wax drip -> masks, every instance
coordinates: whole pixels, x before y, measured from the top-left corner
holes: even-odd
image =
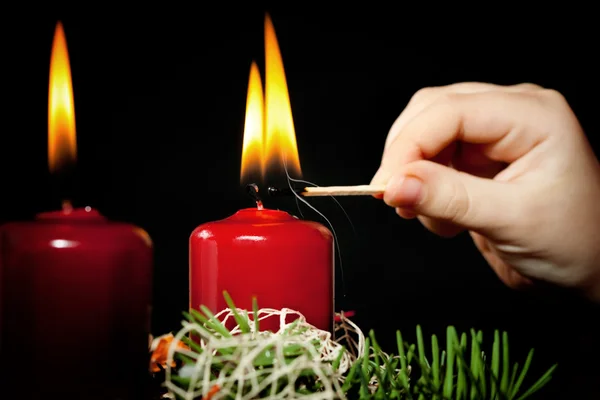
[[[253,199],[256,203],[257,208],[258,210],[262,210],[264,209],[262,201],[258,193],[259,189],[257,185],[253,183],[246,186],[246,189],[248,193]]]

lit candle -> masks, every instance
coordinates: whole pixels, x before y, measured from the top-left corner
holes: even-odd
[[[243,209],[223,220],[205,223],[194,230],[190,239],[190,308],[196,309],[203,304],[215,313],[227,307],[222,292],[227,290],[238,308],[252,309],[252,298],[256,297],[260,308],[291,308],[304,314],[308,322],[321,329],[332,330],[334,303],[334,247],[333,234],[324,226],[315,222],[301,220],[283,211],[266,209],[259,202],[256,208]],[[290,175],[298,177],[301,171],[287,86],[283,65],[273,25],[267,15],[265,22],[266,83],[264,100],[259,70],[254,62],[251,67],[247,99],[241,171],[242,183],[250,183],[249,178],[259,176],[264,177],[266,173],[281,165],[284,159]],[[279,321],[273,320],[260,325],[266,329],[277,329]]]
[[[10,223],[0,227],[0,320],[2,336],[0,342],[0,365],[3,396],[33,399],[43,398],[112,399],[140,398],[147,375],[147,363],[152,271],[152,244],[148,234],[139,228],[125,223],[111,222],[91,207],[71,208],[69,201],[64,201],[63,209],[39,214],[35,221]],[[70,67],[63,28],[60,22],[56,28],[52,51],[49,92],[49,167],[55,176],[72,168],[76,160],[76,133]]]

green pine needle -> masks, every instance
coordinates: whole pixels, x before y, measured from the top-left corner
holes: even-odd
[[[430,336],[431,348],[426,348],[422,327],[416,326],[416,344],[406,342],[400,330],[396,332],[396,354],[385,353],[379,345],[374,332],[370,331],[365,340],[364,356],[355,360],[345,374],[341,388],[348,398],[357,398],[361,400],[523,400],[531,397],[549,383],[556,369],[555,364],[535,381],[527,386],[529,372],[535,351],[531,348],[520,370],[518,362],[511,363],[511,359],[519,359],[510,353],[508,332],[494,331],[490,360],[484,355],[483,332],[472,329],[468,332],[457,332],[453,325],[446,329],[445,345],[442,349],[436,334]],[[200,311],[194,310],[184,314],[187,321],[201,326],[202,334],[225,338],[232,337],[232,333],[207,307],[201,306]],[[259,331],[259,308],[255,297],[252,303],[252,319],[248,314],[237,309],[228,293],[224,291],[223,295],[243,335]],[[322,390],[323,386],[315,372],[309,369],[301,373],[302,382],[298,385],[298,393],[310,394]],[[182,365],[194,365],[196,357],[188,355],[203,353],[202,347],[194,340],[186,337],[181,340],[191,349],[187,355],[177,354]],[[306,355],[307,349],[290,341],[283,350],[285,363],[289,364],[298,357]],[[254,363],[256,367],[272,367],[276,361],[271,350],[267,349],[256,357]],[[331,379],[340,379],[339,367],[346,350],[342,349],[332,361],[322,361],[330,364]],[[264,398],[289,384],[283,380],[276,383],[257,398]],[[213,366],[215,376],[230,372],[234,366],[225,364]],[[299,334],[303,330],[292,322],[283,333],[291,336]],[[171,381],[185,389],[190,381],[175,375]],[[221,350],[233,355],[235,348]],[[320,343],[317,339],[314,344],[317,349]],[[260,380],[268,378],[261,375]],[[252,336],[253,341],[259,336]]]

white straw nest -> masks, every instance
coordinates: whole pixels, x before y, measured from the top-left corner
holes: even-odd
[[[254,314],[245,310],[227,308],[214,316],[226,326],[235,320],[235,311],[247,322],[250,332],[244,333],[239,324],[235,325],[227,337],[209,330],[205,324],[185,322],[183,327],[176,335],[169,348],[166,366],[166,387],[172,394],[187,400],[203,399],[215,400],[225,398],[238,400],[269,399],[307,399],[322,400],[345,399],[341,388],[345,374],[355,360],[364,354],[365,338],[360,328],[341,313],[337,317],[335,341],[330,332],[321,330],[308,323],[302,313],[289,309],[260,309],[257,313],[259,322],[279,317],[279,328],[276,332],[266,331],[255,332]],[[322,388],[316,392],[299,390],[298,381],[310,370]],[[199,352],[177,345],[185,337],[196,337],[203,351]],[[196,361],[183,366],[176,372],[171,366],[178,352]],[[288,358],[290,349],[294,349],[296,357]],[[185,386],[180,383],[182,378],[190,381]],[[260,362],[266,357],[270,362]],[[333,364],[339,364],[335,370]]]

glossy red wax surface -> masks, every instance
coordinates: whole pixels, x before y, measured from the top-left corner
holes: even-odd
[[[24,398],[36,399],[59,394],[61,398],[96,399],[128,399],[141,398],[142,382],[148,370],[148,342],[152,279],[152,244],[148,235],[141,229],[131,225],[109,221],[94,210],[87,208],[64,212],[41,213],[35,221],[12,223],[0,227],[0,321],[2,334],[0,338],[0,361],[2,393],[22,391]]]
[[[252,208],[241,210],[227,219],[204,224],[195,229],[190,238],[190,307],[197,309],[202,303],[215,313],[227,307],[222,295],[223,289],[228,291],[237,307],[252,310],[252,297],[256,297],[260,308],[290,308],[301,312],[310,323],[321,329],[331,330],[333,322],[334,300],[334,243],[332,233],[321,224],[297,219],[286,212]],[[276,329],[278,321],[270,321],[262,325],[265,329]]]

